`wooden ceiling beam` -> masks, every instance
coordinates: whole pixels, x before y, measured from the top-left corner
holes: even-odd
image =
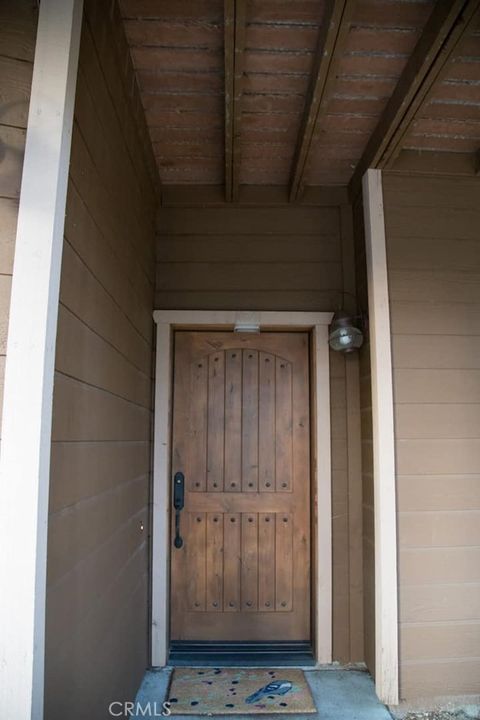
[[[241,155],[240,145],[241,129],[241,108],[244,61],[245,33],[246,21],[246,0],[224,0],[224,29],[225,95],[225,196],[227,201],[234,201],[238,198]]]
[[[225,200],[232,201],[233,160],[234,114],[234,67],[235,45],[235,0],[224,0],[224,48],[225,104]]]
[[[356,2],[352,0],[327,0],[324,17],[320,31],[316,54],[298,137],[292,166],[289,196],[291,201],[297,200],[303,191],[310,153],[320,120],[324,115],[327,103],[332,94],[336,78],[336,72],[340,59],[343,54]]]
[[[350,192],[353,197],[359,191],[364,172],[369,168],[387,168],[392,165],[402,148],[402,145],[412,123],[434,88],[458,44],[471,28],[480,0],[439,0],[432,11],[421,36],[372,135],[356,168],[350,183]]]

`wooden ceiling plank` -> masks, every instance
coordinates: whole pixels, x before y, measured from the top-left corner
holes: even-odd
[[[171,2],[171,0],[120,0],[119,4],[121,12],[123,18],[128,19],[159,20],[173,22],[185,21],[198,23],[203,22],[209,23],[222,22],[222,8],[221,3],[210,0],[183,0],[179,2]]]
[[[291,201],[296,200],[303,191],[304,181],[310,151],[316,128],[320,119],[325,112],[327,101],[332,91],[335,81],[336,69],[343,53],[346,40],[352,20],[355,0],[328,0],[325,9],[325,13],[320,32],[310,83],[299,133],[292,167],[289,196]]]
[[[434,85],[458,43],[464,35],[474,15],[480,4],[480,0],[455,0],[449,2],[443,1],[436,4],[420,38],[375,129],[355,170],[350,185],[350,192],[355,195],[360,187],[362,175],[369,168],[385,168],[390,160],[395,158],[401,149],[403,140],[418,111],[422,106],[429,92]]]

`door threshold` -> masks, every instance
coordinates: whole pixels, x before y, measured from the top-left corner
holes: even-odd
[[[311,644],[306,642],[206,642],[173,641],[170,646],[169,665],[180,667],[194,665],[209,667],[233,667],[254,666],[258,667],[283,666],[312,666],[316,664]]]

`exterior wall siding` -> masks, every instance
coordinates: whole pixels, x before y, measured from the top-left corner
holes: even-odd
[[[480,220],[480,186],[477,180],[441,179],[386,175],[384,183],[393,356],[398,501],[400,626],[400,668],[401,698],[411,700],[420,697],[480,694],[480,274],[480,249],[478,231]]]
[[[155,264],[154,230],[155,196],[137,130],[126,80],[119,73],[127,64],[121,60],[114,22],[100,15],[103,4],[87,4],[82,32],[67,205],[56,354],[49,517],[45,716],[50,720],[108,716],[108,702],[133,699],[149,660],[148,639],[149,568],[148,561],[150,461],[151,457],[153,308]]]
[[[350,215],[350,210],[337,207],[296,208],[286,207],[238,208],[225,206],[216,208],[165,208],[159,211],[158,223],[156,309],[230,309],[329,311],[340,307],[346,270],[342,248],[350,242],[351,220],[343,223],[341,218]],[[361,480],[359,473],[355,476],[353,463],[349,470],[349,448],[352,441],[349,419],[359,401],[355,395],[347,399],[347,371],[345,357],[331,352],[331,393],[333,537],[333,606],[334,618],[333,639],[335,659],[344,662],[363,660],[363,631],[362,584],[358,577],[358,549],[361,543],[361,531],[358,520],[361,510],[355,494]],[[356,561],[350,563],[351,553]]]
[[[0,150],[1,154],[0,171],[0,422],[3,405],[3,386],[13,264],[19,200],[33,66],[38,11],[30,0],[4,0],[0,5],[0,85],[2,89],[2,99],[0,117]]]

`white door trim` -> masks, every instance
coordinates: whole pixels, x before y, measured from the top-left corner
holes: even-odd
[[[372,400],[374,487],[375,579],[375,679],[377,695],[387,705],[397,705],[399,697],[398,676],[398,619],[397,542],[393,387],[387,261],[381,170],[369,169],[363,177],[363,192],[368,289]]]
[[[16,237],[7,344],[0,461],[0,576],[4,584],[0,611],[0,715],[18,720],[40,720],[43,714],[47,538],[53,382],[60,278],[67,187],[83,2],[79,0],[42,0],[40,7]]]
[[[314,545],[316,561],[314,571],[316,606],[314,610],[314,631],[316,658],[318,665],[332,662],[332,572],[330,403],[328,327],[333,313],[316,312],[222,311],[158,311],[153,312],[157,328],[154,429],[152,560],[152,666],[166,666],[169,646],[169,621],[170,487],[172,367],[172,337],[174,329],[219,329],[232,330],[237,322],[258,323],[261,329],[277,330],[300,329],[311,330],[313,339],[313,369],[314,394],[313,423],[316,451],[313,469],[316,515]]]

